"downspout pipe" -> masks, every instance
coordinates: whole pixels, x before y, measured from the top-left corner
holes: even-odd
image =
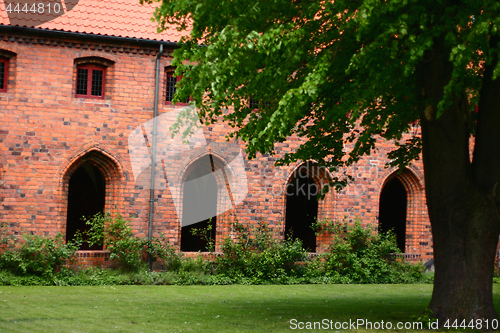
[[[149,215],[148,234],[148,240],[151,245],[151,241],[152,243],[153,229],[154,199],[155,183],[156,157],[156,150],[157,128],[158,106],[159,87],[160,67],[160,59],[163,54],[163,44],[160,44],[159,51],[156,56],[156,67],[155,80],[154,103],[154,107],[153,130],[152,136],[151,159],[151,170],[150,193]],[[152,258],[150,253],[148,253],[148,262],[149,272],[153,271],[152,270]]]

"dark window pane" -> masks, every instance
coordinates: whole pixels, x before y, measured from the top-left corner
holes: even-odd
[[[252,97],[251,97],[249,101],[249,108],[252,109],[257,109],[258,107],[259,101],[256,99]]]
[[[249,102],[249,108],[253,110],[254,109],[259,109],[266,108],[270,106],[270,103],[267,101],[261,101],[253,97],[250,97]]]
[[[5,89],[4,85],[5,77],[5,62],[0,62],[0,89]]]
[[[87,95],[88,72],[88,70],[79,68],[77,71],[77,87],[76,94],[83,95]]]
[[[166,101],[170,102],[173,100],[176,89],[176,86],[175,88],[176,82],[177,82],[176,77],[171,76],[167,76],[167,84],[166,97]]]
[[[103,70],[93,70],[92,79],[92,91],[91,95],[94,96],[102,96],[103,74]]]

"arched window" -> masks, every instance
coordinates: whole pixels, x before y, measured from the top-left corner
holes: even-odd
[[[206,155],[195,161],[187,170],[183,186],[182,215],[181,244],[181,251],[206,251],[208,246],[207,239],[211,240],[215,243],[216,236],[217,216],[218,183],[213,173],[221,165],[220,161],[214,161],[216,158],[210,155]],[[193,229],[206,230],[205,238],[199,235],[193,235]],[[206,229],[211,225],[211,230]]]
[[[391,230],[395,233],[399,249],[404,253],[406,246],[406,236],[407,202],[407,193],[404,185],[397,176],[393,176],[386,183],[381,191],[379,209],[379,231],[386,232]]]
[[[311,227],[318,215],[318,200],[317,196],[319,192],[318,186],[314,180],[309,174],[305,165],[296,170],[287,186],[286,193],[286,207],[285,230],[285,237],[292,235],[293,238],[297,238],[301,240],[305,249],[311,252],[316,252],[316,237],[315,232]]]
[[[73,157],[68,159],[60,170],[61,172],[61,199],[68,204],[61,213],[66,223],[66,240],[73,240],[77,230],[84,230],[89,227],[81,220],[82,216],[86,218],[90,218],[99,212],[108,212],[112,213],[120,211],[120,205],[118,200],[121,196],[121,184],[124,179],[121,165],[114,155],[101,147],[95,143],[82,147]],[[89,249],[88,244],[83,244],[82,249]],[[102,246],[96,246],[91,249],[102,249]]]
[[[95,214],[104,212],[106,192],[104,174],[89,160],[84,162],[74,171],[69,180],[68,189],[67,224],[66,240],[69,241],[73,240],[77,231],[89,230],[89,227],[82,218],[92,218]],[[80,249],[90,249],[88,243],[84,243]],[[91,249],[102,249],[102,246],[94,245]]]

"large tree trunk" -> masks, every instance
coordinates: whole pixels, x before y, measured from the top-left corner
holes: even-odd
[[[440,199],[434,194],[428,194],[429,202],[439,202],[429,206],[430,217],[433,221],[434,253],[436,271],[432,299],[430,305],[435,317],[439,319],[442,326],[447,319],[462,321],[465,318],[469,324],[470,319],[492,319],[497,318],[492,299],[492,281],[495,255],[498,238],[498,215],[488,202],[487,196],[465,190],[450,197],[449,204],[444,207],[438,207]]]
[[[450,50],[444,46],[444,38],[436,40],[432,51],[428,54],[419,68],[419,86],[423,95],[423,101],[421,117],[426,194],[434,244],[435,280],[430,308],[441,326],[449,319],[454,320],[489,319],[497,319],[492,299],[492,280],[494,269],[494,262],[500,229],[499,201],[500,185],[500,80],[492,80],[492,67],[486,65],[480,103],[473,162],[471,162],[469,150],[469,112],[465,93],[457,94],[452,105],[444,111],[441,117],[436,117],[437,103],[443,96],[444,88],[450,79],[453,67],[449,60]]]

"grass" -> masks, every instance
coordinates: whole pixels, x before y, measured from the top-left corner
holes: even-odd
[[[410,285],[272,285],[246,286],[239,285],[223,286],[114,286],[92,287],[0,287],[0,332],[176,332],[279,332],[302,331],[312,332],[315,330],[290,330],[290,319],[296,319],[302,322],[312,322],[326,319],[336,321],[347,321],[359,318],[374,321],[412,321],[424,311],[430,300],[433,285],[416,284]],[[494,284],[495,307],[500,310],[500,286]]]

